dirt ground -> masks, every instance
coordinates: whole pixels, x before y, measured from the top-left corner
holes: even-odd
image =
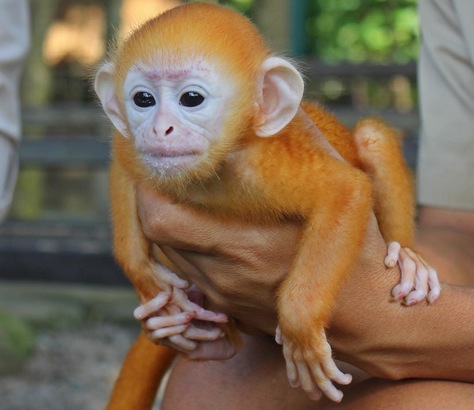
[[[0,377],[0,409],[5,410],[100,410],[104,408],[113,383],[126,351],[137,334],[138,328],[124,325],[97,323],[86,323],[75,329],[47,331],[38,334],[35,350],[21,371],[14,375]],[[158,409],[157,403],[154,410]]]

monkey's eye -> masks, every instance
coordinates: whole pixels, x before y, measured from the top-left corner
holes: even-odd
[[[153,106],[157,103],[156,102],[152,94],[148,93],[149,92],[141,91],[143,92],[138,92],[134,95],[133,100],[135,104],[139,107],[144,108],[148,107]]]
[[[205,99],[202,95],[198,93],[193,91],[190,91],[185,93],[180,97],[180,102],[179,100],[180,105],[187,107],[194,107],[198,106],[203,103]]]

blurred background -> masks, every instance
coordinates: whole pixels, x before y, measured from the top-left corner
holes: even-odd
[[[9,218],[0,228],[0,277],[10,279],[54,280],[62,282],[127,283],[111,261],[108,212],[107,171],[109,160],[109,127],[91,89],[91,74],[104,57],[117,34],[122,36],[145,19],[179,3],[172,0],[31,0],[32,44],[23,79],[21,94],[23,110],[23,138],[21,146],[21,170]],[[327,106],[349,125],[362,116],[376,113],[403,130],[410,164],[414,162],[413,147],[418,129],[415,66],[418,44],[418,22],[415,0],[306,0],[273,2],[268,0],[233,0],[220,2],[234,7],[250,16],[261,29],[275,50],[299,59],[307,79],[307,98],[315,99]]]
[[[0,396],[7,397],[8,409],[30,409],[13,391],[19,391],[22,377],[38,378],[37,360],[44,364],[58,362],[54,382],[58,387],[59,379],[80,380],[64,370],[64,357],[70,357],[67,348],[83,334],[83,326],[91,326],[88,340],[72,350],[71,355],[81,352],[86,356],[79,360],[86,368],[101,362],[107,370],[105,385],[89,380],[90,389],[110,385],[122,355],[137,327],[124,337],[121,348],[114,348],[113,359],[107,356],[119,330],[102,326],[103,322],[118,324],[131,323],[131,310],[135,303],[134,293],[112,259],[108,204],[107,172],[109,161],[109,126],[92,91],[91,80],[95,68],[105,57],[116,36],[124,36],[143,21],[182,2],[173,0],[30,0],[31,20],[31,48],[22,81],[23,136],[20,148],[21,167],[13,203],[7,219],[0,227],[0,339],[2,311],[25,320],[26,327],[14,330],[16,345],[39,330],[48,329],[48,337],[21,347],[22,351],[35,354],[25,369],[16,361],[5,374],[15,369],[20,375],[0,378]],[[226,0],[214,3],[226,4],[248,15],[259,27],[275,51],[295,58],[303,69],[307,82],[306,97],[321,102],[350,126],[361,116],[377,114],[401,130],[408,163],[414,167],[419,123],[417,111],[416,68],[419,34],[416,0],[278,0]],[[56,409],[50,400],[56,394],[53,390],[36,394],[37,408]],[[98,342],[102,358],[87,356]],[[78,408],[100,408],[78,399]],[[68,340],[59,348],[50,340],[61,341],[58,332]],[[96,400],[105,400],[109,391],[102,391]],[[40,396],[45,397],[43,407],[38,402]],[[59,349],[63,357],[54,356]],[[2,345],[0,340],[0,365]],[[113,365],[106,360],[116,360]]]

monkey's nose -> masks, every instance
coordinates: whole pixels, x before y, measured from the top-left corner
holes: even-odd
[[[154,136],[159,138],[162,137],[166,137],[173,133],[174,129],[174,127],[172,126],[167,127],[169,128],[159,127],[161,126],[156,126],[152,129]]]

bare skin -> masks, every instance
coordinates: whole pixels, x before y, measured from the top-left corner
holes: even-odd
[[[403,399],[405,390],[407,403],[417,409],[429,399],[433,406],[456,397],[457,403],[472,403],[474,385],[465,382],[474,382],[473,324],[474,290],[444,284],[442,297],[433,305],[422,304],[412,309],[388,301],[390,291],[400,278],[398,268],[387,270],[383,264],[386,246],[372,221],[359,271],[350,280],[339,299],[329,333],[337,358],[361,368],[369,375],[394,380],[405,378],[438,378],[452,381],[433,381],[438,396],[413,396],[413,391],[428,389],[430,381],[406,384],[407,390],[401,389],[405,382],[382,382],[367,378],[363,373],[355,374],[355,380],[345,392],[344,405],[373,406],[392,399],[395,394]],[[209,298],[213,308],[238,318],[254,328],[270,334],[274,331],[276,323],[273,306],[275,278],[284,277],[295,250],[287,244],[295,243],[299,233],[298,226],[289,224],[269,228],[235,225],[222,226],[219,222],[180,205],[171,205],[153,193],[142,190],[139,195],[140,215],[147,236],[155,242],[168,245],[162,248],[173,263],[188,274],[204,274],[208,281]],[[221,409],[257,408],[288,409],[324,408],[329,402],[312,403],[301,391],[288,386],[285,366],[279,346],[269,336],[255,335],[246,337],[246,347],[229,361],[193,362],[181,358],[175,366],[165,397],[164,409],[194,408]],[[418,248],[429,261],[436,254],[436,266],[443,281],[474,286],[472,249],[467,248],[462,257],[452,261],[452,253],[458,248],[454,238],[472,245],[474,232],[468,229],[471,215],[462,215],[466,222],[453,226],[449,223],[436,227],[426,221],[443,221],[443,210],[426,219],[425,210],[422,214]],[[435,244],[427,243],[424,230],[436,230],[438,240]],[[374,396],[363,394],[365,386],[372,386],[381,393]],[[219,342],[200,343],[199,349],[215,349]],[[236,273],[243,279],[237,284],[231,280]],[[386,388],[390,383],[401,388]],[[252,288],[251,297],[245,297]],[[272,273],[265,277],[261,272]]]

